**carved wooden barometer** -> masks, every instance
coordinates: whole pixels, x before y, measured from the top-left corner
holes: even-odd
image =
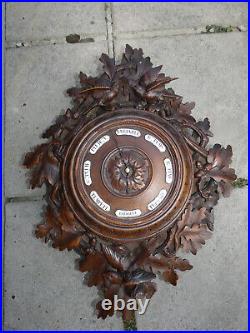
[[[133,49],[127,45],[120,64],[116,64],[114,60],[103,53],[100,60],[103,64],[103,73],[97,77],[91,77],[80,72],[80,86],[68,89],[68,94],[73,98],[74,106],[58,118],[55,123],[43,133],[43,138],[48,138],[47,142],[40,145],[26,155],[24,165],[28,168],[32,168],[30,182],[32,188],[46,185],[47,193],[47,206],[44,223],[37,226],[36,236],[52,243],[52,247],[62,250],[76,250],[80,256],[79,265],[80,271],[87,272],[86,279],[88,286],[97,286],[102,292],[103,298],[114,300],[114,294],[125,300],[131,298],[150,298],[156,290],[155,278],[158,274],[168,283],[176,285],[178,278],[177,271],[190,270],[192,267],[187,260],[176,256],[176,252],[180,249],[195,254],[210,236],[213,229],[212,210],[221,195],[228,196],[231,182],[236,179],[235,171],[229,167],[233,151],[230,146],[223,148],[220,144],[208,147],[208,138],[212,135],[208,118],[197,122],[191,114],[195,103],[183,103],[181,97],[175,94],[173,90],[164,86],[173,80],[161,72],[161,66],[153,67],[149,57],[143,57],[142,49]],[[100,299],[96,306],[98,317],[104,318],[113,315],[115,309],[104,310]],[[129,315],[128,310],[123,310],[125,318]]]

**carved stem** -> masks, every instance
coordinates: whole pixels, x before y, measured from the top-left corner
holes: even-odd
[[[126,306],[122,313],[123,324],[125,332],[126,331],[137,331],[137,326],[135,312],[134,310],[128,310],[127,311]],[[123,299],[126,301],[127,301],[128,297],[127,299]]]
[[[192,140],[187,137],[184,134],[184,138],[187,143],[190,147],[192,149],[200,154],[205,157],[209,156],[208,155],[208,154],[207,150],[203,148]]]
[[[183,128],[189,128],[193,130],[193,131],[197,133],[200,138],[200,140],[201,140],[199,144],[201,147],[205,147],[207,145],[208,141],[208,137],[205,135],[204,134],[200,129],[196,126],[192,124],[182,124]],[[183,133],[184,135],[186,134],[184,133]]]

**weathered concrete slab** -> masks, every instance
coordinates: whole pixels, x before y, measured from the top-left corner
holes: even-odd
[[[70,98],[65,95],[66,89],[76,84],[77,76],[80,70],[95,76],[99,65],[98,59],[102,52],[107,52],[107,46],[105,41],[96,43],[67,45],[57,45],[53,46],[12,49],[7,50],[6,57],[6,157],[5,161],[6,193],[7,198],[8,197],[41,194],[41,190],[32,191],[28,189],[25,176],[26,170],[21,168],[21,163],[25,152],[35,145],[43,141],[39,137],[44,130],[50,125],[57,115],[70,106]]]
[[[178,3],[174,2],[170,3],[160,3],[151,2],[147,3],[113,3],[113,11],[114,29],[115,33],[126,32],[149,31],[165,29],[175,29],[192,28],[215,24],[228,26],[230,25],[235,26],[242,25],[247,26],[247,3],[196,3],[184,3],[182,2]]]
[[[221,200],[219,204],[215,209],[215,229],[213,237],[207,241],[205,246],[198,252],[196,256],[192,255],[188,256],[180,252],[179,255],[188,258],[194,267],[191,271],[183,272],[179,274],[181,277],[176,287],[161,281],[157,292],[149,303],[148,309],[145,314],[141,316],[137,315],[138,330],[205,330],[223,330],[242,331],[247,330],[247,189],[235,189],[230,198],[226,200]]]
[[[99,34],[106,35],[105,12],[104,3],[72,3],[68,2],[60,3],[49,3],[44,2],[38,3],[8,3],[7,6],[6,35],[7,41],[25,41],[41,39],[49,39],[64,36],[71,34],[85,34],[89,35],[94,34]]]
[[[56,251],[41,241],[36,239],[33,233],[35,224],[41,222],[41,214],[43,203],[25,202],[27,203],[12,203],[7,205],[6,210],[5,257],[5,282],[4,291],[5,319],[4,326],[6,330],[118,330],[122,329],[122,323],[121,318],[106,319],[105,322],[101,319],[97,319],[94,313],[94,300],[98,300],[97,289],[88,287],[83,285],[83,274],[76,270],[74,261],[78,256],[73,252],[63,251],[65,252]]]
[[[135,47],[142,47],[144,51],[145,55],[149,55],[154,65],[158,65],[163,64],[163,71],[173,77],[180,78],[170,84],[177,94],[184,96],[184,101],[196,101],[196,107],[193,112],[194,116],[198,119],[209,118],[211,122],[211,129],[215,137],[211,139],[211,143],[220,143],[223,145],[231,144],[234,152],[233,163],[237,173],[241,177],[247,177],[247,33],[226,33],[228,34],[198,35],[190,35],[150,39],[128,40],[120,40],[116,42],[116,54],[119,55],[123,52],[126,42]]]

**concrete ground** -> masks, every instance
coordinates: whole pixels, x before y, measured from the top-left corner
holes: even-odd
[[[155,65],[164,64],[163,70],[171,76],[180,77],[172,85],[177,94],[183,95],[186,101],[196,101],[194,115],[198,118],[210,117],[214,137],[212,141],[232,145],[234,153],[233,165],[239,177],[247,177],[247,3],[213,3],[12,3],[7,3],[5,10],[5,28],[6,44],[5,67],[5,94],[6,98],[5,121],[5,185],[6,207],[5,231],[4,326],[5,330],[122,330],[122,320],[116,317],[102,321],[94,316],[93,300],[97,299],[96,289],[83,286],[83,275],[75,269],[73,252],[61,252],[53,250],[33,237],[34,225],[41,221],[44,189],[32,191],[27,188],[24,171],[20,166],[24,153],[40,141],[39,134],[53,122],[54,117],[70,105],[70,99],[66,97],[65,90],[75,84],[79,70],[94,75],[100,70],[98,59],[103,51],[119,59],[126,43],[136,47],[142,47],[146,55],[150,56]],[[146,314],[137,317],[138,330],[247,330],[247,188],[234,190],[230,198],[226,200],[222,199],[215,209],[216,224],[214,236],[198,254],[189,258],[194,266],[190,272],[183,272],[177,288],[160,282],[157,294],[152,298]],[[203,33],[207,24],[238,27],[227,33]],[[75,33],[81,35],[82,43],[68,44],[64,37]]]

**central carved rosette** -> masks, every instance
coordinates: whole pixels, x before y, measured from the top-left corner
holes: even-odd
[[[152,169],[151,164],[147,156],[142,152],[137,150],[133,150],[128,148],[119,148],[111,153],[104,162],[103,168],[104,174],[104,182],[108,189],[113,193],[120,195],[136,195],[146,188],[150,181],[151,177]]]

